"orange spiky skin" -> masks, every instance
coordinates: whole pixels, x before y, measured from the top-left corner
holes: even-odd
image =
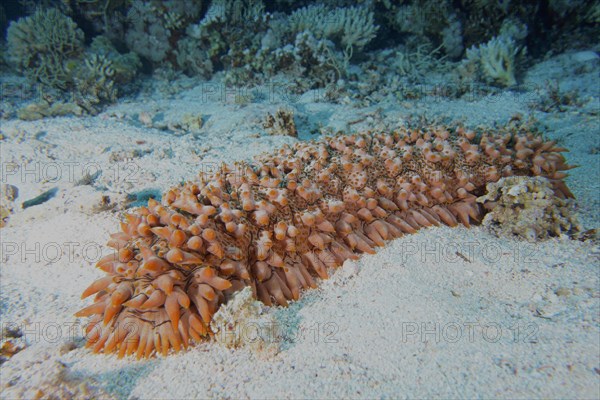
[[[372,133],[328,137],[316,142],[300,143],[257,158],[254,164],[239,163],[165,192],[162,205],[153,200],[125,217],[120,233],[111,235],[110,245],[119,251],[114,257],[104,257],[97,265],[109,276],[96,281],[84,293],[85,297],[95,294],[95,304],[82,309],[77,316],[92,316],[88,329],[88,344],[97,352],[117,352],[119,356],[134,354],[139,358],[181,349],[211,336],[210,323],[215,312],[233,293],[249,285],[256,298],[267,304],[287,305],[288,301],[298,299],[302,290],[315,286],[315,277],[328,278],[328,269],[364,253],[372,253],[386,241],[414,232],[422,227],[463,224],[467,226],[480,220],[485,211],[474,199],[485,192],[485,184],[509,175],[539,175],[550,178],[558,196],[573,197],[563,180],[567,166],[559,148],[534,135],[488,132],[476,139],[474,133],[459,127],[452,132],[446,127],[432,127],[422,129],[403,129],[390,134]]]

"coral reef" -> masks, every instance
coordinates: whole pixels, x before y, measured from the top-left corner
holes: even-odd
[[[298,9],[289,14],[265,12],[263,3],[259,1],[213,1],[200,23],[189,25],[186,30],[187,36],[178,42],[177,54],[177,65],[189,74],[196,74],[207,77],[215,70],[224,69],[226,83],[241,84],[257,83],[282,72],[296,78],[301,90],[320,87],[346,74],[351,58],[363,50],[375,36],[379,26],[374,24],[374,13],[365,7],[327,7],[323,5],[312,5]]]
[[[513,176],[503,178],[497,182],[487,183],[487,194],[478,198],[477,201],[483,204],[484,208],[492,210],[483,218],[483,225],[488,227],[496,233],[506,236],[515,235],[532,242],[554,236],[561,236],[562,234],[575,235],[581,230],[574,212],[574,205],[572,201],[556,195],[551,182],[546,178],[539,176],[532,177],[522,176]]]
[[[548,178],[556,195],[562,198],[573,197],[563,180],[569,168],[560,152],[565,150],[530,133],[519,134],[504,130],[474,132],[461,127],[451,128],[423,125],[390,132],[331,136],[315,142],[299,143],[259,157],[254,162],[224,165],[217,171],[201,174],[199,179],[168,190],[160,202],[150,199],[148,204],[124,216],[120,232],[112,234],[108,245],[116,251],[102,258],[96,266],[107,274],[93,283],[82,294],[83,298],[94,296],[94,302],[77,313],[77,317],[91,317],[86,330],[87,345],[96,352],[117,353],[120,357],[133,354],[140,358],[180,350],[214,335],[210,325],[214,315],[238,290],[250,287],[254,296],[265,304],[287,305],[288,301],[298,299],[302,290],[316,286],[316,278],[328,278],[328,268],[338,266],[362,253],[372,253],[387,240],[412,233],[422,227],[463,224],[467,226],[481,219],[484,211],[475,199],[484,193],[485,185],[507,176],[535,175]]]
[[[85,54],[81,63],[74,71],[75,103],[89,114],[97,114],[100,105],[115,102],[119,93],[119,88],[123,88],[133,80],[142,64],[136,53],[132,52],[124,54],[119,53],[109,39],[104,36],[96,36],[91,44],[89,51]]]
[[[127,13],[127,20],[132,28],[128,30],[125,39],[129,48],[137,52],[140,56],[144,57],[153,62],[160,62],[165,58],[170,48],[169,38],[171,34],[169,30],[165,27],[161,17],[151,2],[136,1]]]
[[[9,57],[17,68],[32,78],[57,88],[70,89],[77,80],[81,87],[74,91],[88,97],[80,105],[85,110],[96,111],[97,105],[112,101],[119,85],[119,61],[90,47],[91,53],[106,57],[116,77],[106,76],[100,69],[104,63],[93,62],[94,68],[76,68],[90,60],[89,55],[83,56],[83,34],[74,21],[85,27],[87,39],[110,39],[120,50],[126,48],[143,61],[144,70],[158,73],[165,69],[207,79],[220,72],[225,83],[246,86],[263,84],[284,74],[295,92],[335,85],[339,79],[356,81],[361,87],[367,87],[374,76],[373,68],[390,76],[398,72],[412,84],[437,66],[466,58],[458,71],[463,79],[507,86],[516,84],[515,68],[526,47],[533,56],[541,56],[550,49],[589,43],[597,34],[599,11],[598,0],[552,1],[545,5],[538,2],[493,2],[478,0],[441,1],[421,0],[394,2],[386,0],[353,2],[340,0],[322,2],[306,1],[213,0],[206,2],[191,0],[133,0],[85,1],[46,1],[35,14],[12,23],[9,32]],[[375,59],[391,49],[398,51],[394,66],[378,65]],[[141,70],[141,61],[128,57],[129,71]],[[350,89],[337,91],[344,100]],[[40,52],[36,50],[36,43],[45,43]],[[357,96],[363,98],[371,97],[370,93]],[[394,78],[383,77],[382,82]],[[371,46],[376,37],[377,45]]]
[[[92,28],[95,33],[103,33],[109,35],[114,38],[122,37],[123,31],[121,25],[123,18],[122,10],[133,2],[129,0],[66,0],[59,3],[64,12],[70,15],[75,13],[86,21],[88,25],[88,29]]]
[[[32,16],[24,18],[12,23],[8,31],[9,55],[14,65],[29,78],[51,88],[58,89],[58,97],[64,99],[51,99],[48,95],[41,101],[27,106],[18,111],[19,118],[29,120],[52,116],[69,115],[80,115],[85,112],[95,114],[101,104],[114,102],[118,94],[118,88],[132,81],[141,65],[140,61],[135,53],[120,54],[105,36],[95,36],[88,51],[84,52],[83,33],[72,20],[55,9],[37,11]]]
[[[195,38],[187,37],[178,42],[178,46],[174,53],[175,53],[177,66],[185,73],[191,76],[198,76],[206,78],[210,77],[213,72],[213,64],[210,58],[208,51],[203,49]]]
[[[186,30],[187,36],[180,40],[177,51],[177,63],[186,73],[195,72],[206,77],[218,68],[228,71],[225,77],[226,83],[234,83],[238,84],[256,81],[262,70],[261,64],[265,63],[264,57],[258,55],[261,43],[261,37],[267,30],[268,15],[264,11],[264,5],[261,1],[249,0],[218,0],[212,2],[203,18],[197,24],[189,25]]]
[[[151,62],[157,64],[163,62],[174,50],[173,46],[191,21],[198,17],[201,6],[200,2],[194,1],[172,0],[164,1],[150,0],[148,1],[133,1],[131,6],[127,12],[126,20],[129,27],[125,35],[125,41],[130,49]]]
[[[332,10],[321,4],[313,5],[297,10],[290,15],[288,22],[290,31],[294,36],[298,33],[306,31],[311,31],[319,40],[324,38],[337,41],[343,50],[348,53],[349,58],[354,51],[361,51],[375,36],[379,27],[374,24],[374,18],[373,13],[366,8],[362,7],[348,7],[336,8]]]
[[[323,87],[327,84],[334,82],[339,78],[346,75],[349,61],[343,55],[336,51],[334,43],[326,39],[318,39],[308,30],[297,34],[293,40],[293,44],[289,44],[273,52],[268,52],[271,58],[267,57],[266,68],[261,69],[267,76],[276,74],[280,72],[285,72],[295,79],[295,83],[299,92],[318,87]]]
[[[82,65],[78,70],[75,77],[75,85],[77,89],[77,102],[87,111],[91,113],[95,113],[94,105],[100,104],[106,102],[111,103],[115,101],[117,97],[117,91],[113,79],[115,72],[112,66],[112,62],[106,57],[98,54],[89,54],[84,60]]]
[[[402,2],[403,4],[396,5],[391,2],[386,8],[390,11],[384,16],[388,19],[390,28],[401,33],[405,38],[405,43],[412,47],[416,47],[415,44],[422,45],[443,45],[447,55],[454,58],[460,56],[463,50],[462,23],[457,14],[457,10],[452,9],[451,2],[446,0],[440,1],[417,0],[412,2]]]
[[[109,38],[105,36],[96,36],[91,42],[89,50],[90,56],[104,59],[109,64],[111,71],[110,78],[117,84],[123,84],[130,83],[136,76],[141,66],[141,61],[135,52],[121,53],[117,50]]]
[[[7,32],[9,58],[16,67],[30,78],[50,86],[65,89],[70,85],[72,78],[73,61],[83,52],[83,33],[72,20],[55,9],[37,11],[32,15],[11,23]]]
[[[274,21],[271,25],[270,36],[265,35],[262,43],[263,47],[275,47],[274,43],[284,43],[275,53],[273,62],[278,66],[276,70],[281,70],[291,72],[295,75],[310,79],[311,83],[306,86],[304,90],[315,87],[322,87],[326,84],[347,75],[351,59],[357,54],[363,52],[364,48],[373,40],[377,33],[379,26],[374,23],[374,13],[366,7],[343,7],[331,8],[321,4],[317,4],[301,8],[291,13],[285,20]]]

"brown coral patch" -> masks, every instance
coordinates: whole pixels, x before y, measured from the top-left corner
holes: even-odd
[[[298,135],[294,119],[294,115],[292,111],[282,109],[278,109],[274,115],[268,113],[263,123],[263,126],[270,135],[279,135],[297,137]]]
[[[267,304],[287,305],[289,301],[298,299],[302,290],[315,286],[315,277],[328,278],[328,269],[364,253],[373,253],[388,240],[412,233],[423,227],[478,223],[485,211],[475,199],[485,192],[485,184],[513,175],[537,175],[549,178],[557,195],[572,197],[563,180],[567,166],[559,148],[535,135],[489,132],[477,135],[460,127],[453,129],[431,126],[420,129],[402,129],[389,134],[369,133],[328,137],[316,142],[303,142],[257,158],[253,164],[238,163],[166,191],[161,204],[154,200],[129,214],[121,224],[121,232],[112,235],[108,245],[118,250],[114,255],[103,258],[96,265],[107,274],[87,288],[83,297],[94,296],[94,303],[78,312],[77,316],[90,318],[87,341],[95,352],[115,352],[120,356],[135,354],[138,358],[185,348],[211,336],[210,322],[217,309],[235,292],[247,286],[251,287],[255,297]]]

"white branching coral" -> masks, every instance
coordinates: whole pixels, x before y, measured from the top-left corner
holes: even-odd
[[[293,32],[300,32],[306,30],[311,30],[313,34],[317,34],[320,36],[325,36],[330,28],[328,24],[324,23],[328,20],[330,11],[322,4],[316,4],[298,9],[291,14],[288,21],[289,25],[288,28]]]
[[[338,9],[337,18],[338,23],[342,26],[342,35],[341,42],[346,48],[350,47],[360,50],[366,46],[375,36],[379,27],[374,24],[373,13],[362,7],[352,7],[350,8],[346,8]]]
[[[304,7],[291,14],[289,18],[289,29],[294,33],[298,33],[307,30],[311,31],[317,39],[326,38],[332,40],[337,39],[345,51],[350,52],[362,50],[375,36],[379,27],[374,24],[374,20],[373,13],[365,7],[356,7],[329,9],[321,4]]]
[[[204,29],[213,23],[238,23],[246,21],[255,21],[264,17],[265,13],[265,6],[261,0],[213,0],[210,4],[208,9],[203,19],[198,24],[192,25],[188,29],[188,34],[193,37],[201,37],[200,31]]]
[[[525,52],[525,48],[519,47],[512,38],[505,36],[492,37],[490,41],[477,47],[474,46],[467,50],[466,64],[478,65],[484,78],[488,80],[503,86],[512,86],[516,85],[515,71],[516,57]]]

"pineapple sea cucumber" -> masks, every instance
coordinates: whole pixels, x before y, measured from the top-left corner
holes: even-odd
[[[119,357],[135,353],[138,358],[185,348],[211,336],[210,324],[213,314],[236,292],[249,285],[257,298],[268,305],[275,303],[285,306],[289,300],[297,300],[304,288],[315,287],[315,278],[327,278],[328,268],[338,266],[362,253],[371,253],[388,240],[412,233],[422,227],[463,224],[468,227],[494,207],[494,203],[478,204],[476,198],[484,194],[486,184],[507,176],[542,176],[551,180],[556,196],[573,197],[563,180],[567,166],[561,152],[566,150],[531,133],[516,133],[504,130],[474,133],[461,127],[423,126],[415,129],[405,128],[389,133],[367,133],[326,137],[319,141],[298,143],[259,157],[252,163],[236,163],[167,191],[160,204],[155,200],[125,216],[120,232],[112,234],[108,244],[115,252],[96,263],[106,274],[84,291],[82,297],[94,296],[94,303],[75,314],[91,317],[87,330],[87,344],[96,352],[117,352]]]

